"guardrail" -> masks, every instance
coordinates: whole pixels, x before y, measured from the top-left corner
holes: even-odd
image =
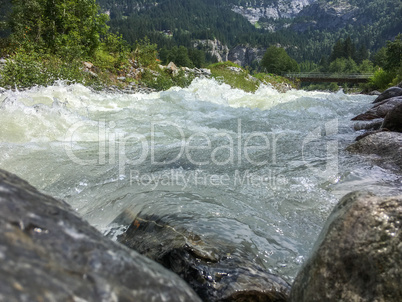
[[[321,73],[289,73],[284,76],[293,79],[297,79],[303,82],[367,82],[369,78],[373,76],[373,73],[357,74],[343,74]]]

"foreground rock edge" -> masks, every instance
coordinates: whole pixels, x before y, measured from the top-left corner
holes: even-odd
[[[402,196],[390,197],[378,197],[370,193],[354,192],[342,198],[330,215],[316,243],[310,256],[297,276],[291,289],[290,302],[339,301],[382,301],[392,302],[402,301],[402,289],[400,285],[402,274],[402,260],[400,256],[402,252]]]
[[[142,301],[201,301],[189,286],[177,276],[151,260],[105,237],[76,214],[68,204],[41,193],[22,179],[6,171],[0,170],[0,226],[2,230],[0,237],[0,300],[5,301]]]

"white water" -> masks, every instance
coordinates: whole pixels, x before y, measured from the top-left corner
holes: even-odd
[[[62,84],[45,88],[34,88],[24,92],[8,91],[0,95],[0,168],[16,173],[44,192],[65,200],[93,225],[102,231],[106,231],[110,222],[128,206],[135,212],[151,213],[163,216],[175,213],[182,221],[171,222],[188,226],[198,233],[228,239],[249,250],[271,271],[291,281],[311,248],[332,208],[343,195],[353,190],[368,190],[380,195],[401,194],[401,177],[374,165],[366,158],[347,153],[344,149],[359,134],[352,130],[350,119],[368,108],[374,97],[316,92],[292,91],[282,94],[265,86],[253,94],[234,89],[211,80],[195,80],[188,89],[175,88],[165,92],[133,95],[96,93],[80,85],[67,86]]]

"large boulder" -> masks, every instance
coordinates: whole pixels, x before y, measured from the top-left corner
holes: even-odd
[[[386,90],[375,99],[373,103],[378,103],[386,99],[388,99],[393,97],[402,96],[402,88],[397,86],[393,86],[395,87],[391,87]]]
[[[402,169],[402,133],[386,131],[376,132],[361,138],[361,139],[346,148],[346,150],[352,153],[362,154],[369,155],[373,155],[372,160],[381,166],[393,169],[394,168],[398,169]]]
[[[377,103],[370,109],[364,113],[357,116],[352,119],[353,120],[371,120],[380,118],[384,118],[389,112],[399,105],[402,104],[402,96],[397,96],[399,97],[395,97],[383,100],[382,102]]]
[[[381,127],[381,128],[386,129],[390,131],[402,132],[402,101],[401,103],[395,106],[386,116]]]
[[[160,263],[180,276],[189,284],[204,301],[247,301],[286,302],[290,288],[289,284],[276,275],[268,273],[265,269],[254,260],[255,256],[251,250],[239,252],[236,244],[203,234],[198,234],[179,224],[186,218],[173,214],[163,217],[156,215],[134,215],[126,209],[112,224],[118,229],[120,225],[129,222],[129,226],[123,234],[118,236],[118,241]]]
[[[402,288],[400,284],[402,276],[402,196],[396,197],[382,198],[366,193],[350,193],[343,198],[333,210],[325,225],[314,247],[310,257],[306,262],[294,281],[290,296],[290,302],[353,301],[360,301],[397,302],[402,301]]]
[[[137,302],[160,301],[200,301],[191,288],[177,276],[151,260],[105,237],[78,216],[66,203],[43,194],[16,176],[0,170],[0,252],[0,301],[26,301],[133,301]]]

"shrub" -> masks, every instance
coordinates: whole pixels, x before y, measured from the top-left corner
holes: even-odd
[[[380,69],[376,71],[375,72],[372,78],[370,78],[369,82],[369,86],[373,89],[378,89],[382,90],[388,88],[394,77],[394,75],[390,73],[383,70],[384,69]]]

